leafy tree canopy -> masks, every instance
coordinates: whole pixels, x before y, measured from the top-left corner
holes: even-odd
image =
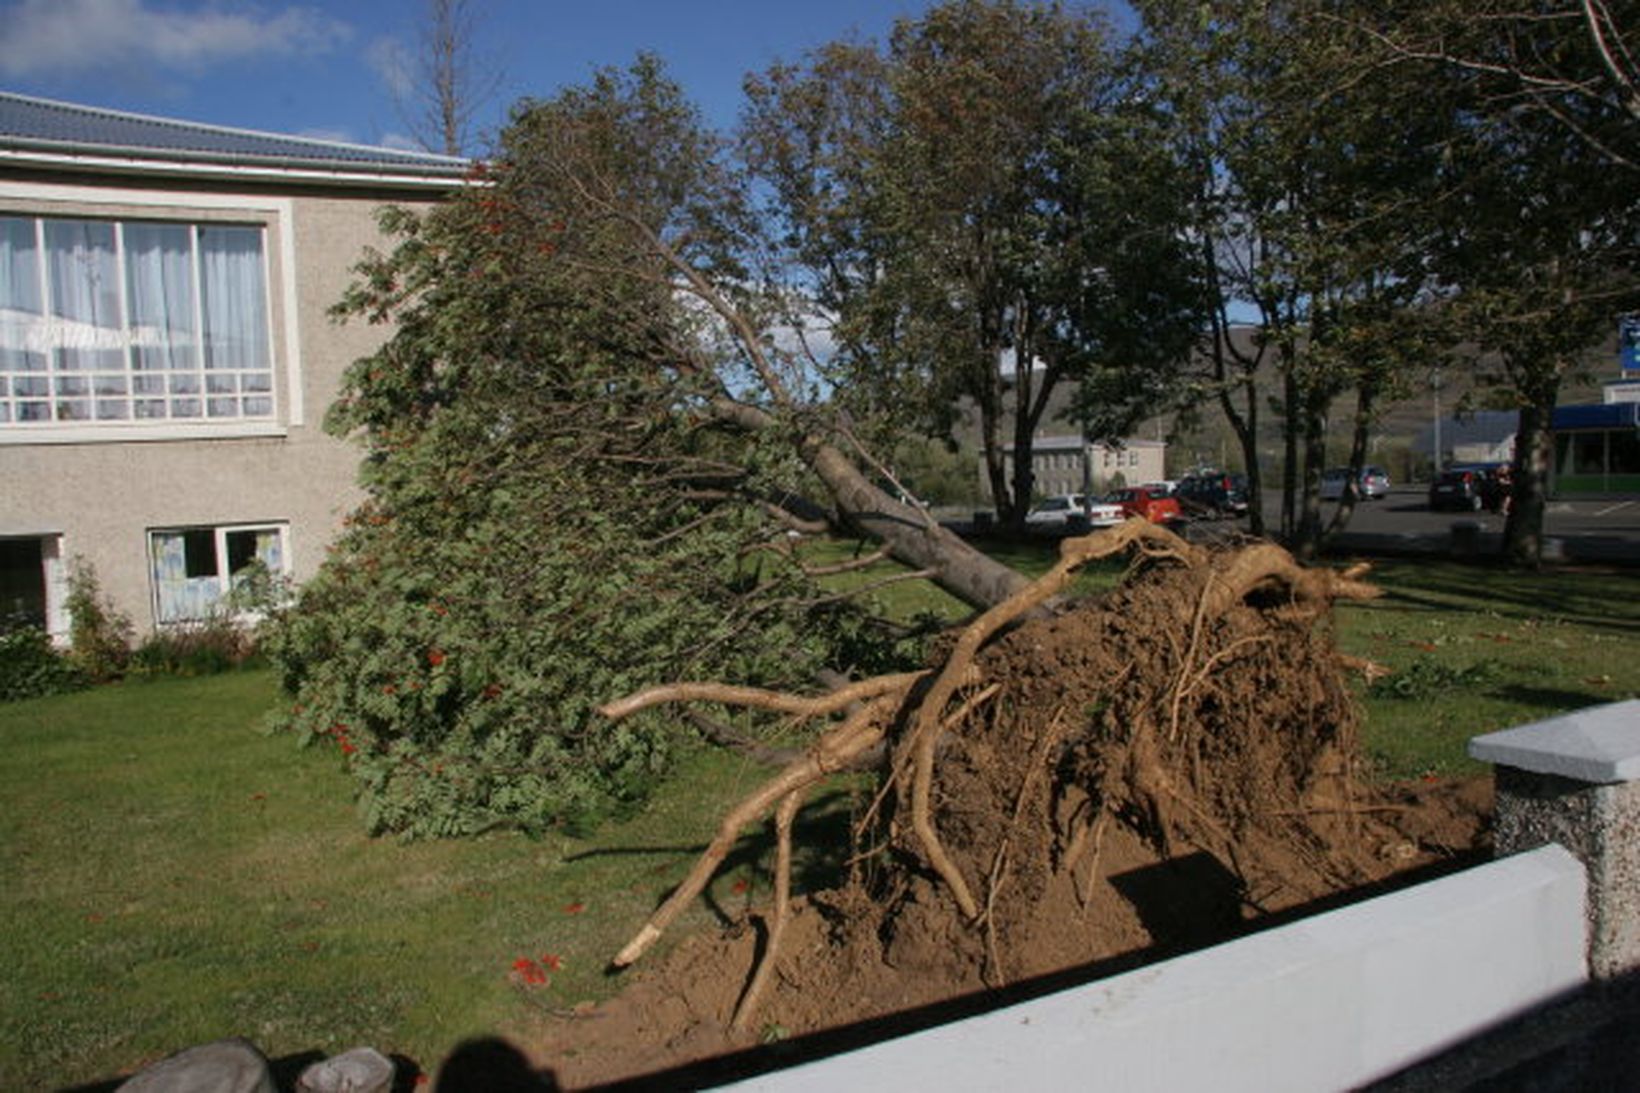
[[[368,498],[277,631],[273,648],[295,701],[283,723],[310,738],[331,737],[347,757],[371,829],[419,835],[467,834],[499,823],[531,828],[588,821],[642,795],[667,765],[677,737],[662,717],[610,724],[592,713],[594,705],[648,684],[705,674],[765,686],[806,686],[819,668],[880,668],[892,649],[867,633],[859,614],[822,596],[784,550],[766,509],[805,479],[791,444],[727,424],[709,408],[722,393],[720,328],[680,293],[649,237],[688,232],[689,261],[733,275],[734,202],[696,200],[715,186],[716,150],[673,84],[647,59],[627,73],[602,72],[590,86],[518,107],[495,160],[467,190],[425,217],[394,209],[383,216],[397,248],[367,257],[340,313],[396,324],[390,340],[350,370],[327,427],[363,439]]]

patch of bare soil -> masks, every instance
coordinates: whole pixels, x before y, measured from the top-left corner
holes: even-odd
[[[724,847],[752,816],[795,813],[803,788],[872,746],[886,744],[880,796],[858,825],[856,864],[843,887],[787,902],[777,862],[775,907],[724,933],[686,938],[606,1005],[543,1025],[531,1054],[567,1088],[649,1076],[658,1085],[696,1084],[904,1030],[1189,950],[1470,858],[1486,841],[1490,780],[1374,788],[1360,777],[1355,718],[1329,622],[1333,599],[1375,594],[1354,575],[1303,569],[1270,544],[1213,553],[1152,529],[1132,526],[1067,544],[1065,562],[1035,587],[958,634],[929,671],[854,691],[852,706],[705,688],[673,689],[650,700],[704,699],[844,716],[809,753],[725,819]],[[1101,599],[1054,607],[1053,597],[1077,565],[1120,549],[1138,552],[1134,576]],[[694,893],[688,880],[619,959],[635,959]],[[655,1075],[697,1060],[729,1055],[713,1073]]]

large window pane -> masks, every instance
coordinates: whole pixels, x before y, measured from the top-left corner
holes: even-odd
[[[135,223],[125,225],[125,249],[133,367],[139,370],[195,367],[196,359],[191,229],[184,225]]]
[[[123,368],[124,331],[121,314],[114,224],[106,222],[78,220],[45,220],[46,262],[51,315],[58,320],[53,329],[57,367],[66,370],[106,370]]]
[[[0,425],[35,428],[52,423],[160,422],[169,419],[221,422],[275,416],[263,228],[239,225],[0,216]]]
[[[253,228],[206,226],[199,229],[202,276],[202,297],[206,369],[265,369],[269,367],[261,230]]]
[[[45,363],[42,341],[43,305],[35,221],[31,218],[0,217],[0,370],[9,372],[44,371]]]

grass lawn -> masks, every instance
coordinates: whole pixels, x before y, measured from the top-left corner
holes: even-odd
[[[8,880],[0,899],[0,1089],[41,1089],[106,1080],[183,1046],[231,1035],[246,1035],[274,1058],[367,1045],[413,1058],[430,1072],[464,1037],[520,1029],[538,1009],[568,1007],[616,989],[603,966],[692,862],[722,807],[758,779],[759,770],[724,754],[698,754],[642,814],[585,840],[500,834],[468,841],[405,843],[364,837],[334,750],[299,750],[291,738],[262,736],[257,724],[278,697],[271,672],[135,684],[0,707],[0,863]],[[756,861],[761,841],[748,847],[712,885],[713,905],[724,915],[767,896]],[[526,987],[510,975],[515,961],[560,962],[546,987]],[[841,826],[847,820],[835,797],[806,812],[805,823]],[[841,844],[842,838],[812,831],[810,842]]]
[[[270,672],[127,685],[0,707],[0,860],[8,880],[0,899],[0,1089],[52,1088],[110,1079],[182,1046],[244,1034],[275,1058],[338,1051],[361,1043],[414,1059],[430,1072],[466,1036],[522,1032],[536,1013],[606,996],[619,986],[603,966],[693,861],[722,807],[762,777],[757,767],[720,753],[697,753],[641,813],[586,840],[497,834],[469,841],[407,844],[363,836],[336,753],[256,731],[278,697]],[[1468,736],[1583,705],[1640,695],[1640,573],[1566,572],[1529,575],[1424,561],[1381,566],[1384,599],[1338,611],[1340,645],[1398,671],[1363,696],[1368,747],[1387,777],[1475,769],[1463,755]],[[764,900],[763,838],[747,839],[704,903],[672,933]],[[883,610],[902,617],[927,609],[950,619],[966,612],[922,581],[880,589]],[[841,789],[804,813],[811,833],[797,843],[842,848],[849,801]],[[511,972],[520,958],[558,966],[545,987],[525,986]],[[1049,552],[1015,549],[1008,559],[1031,573],[1047,568]],[[827,862],[807,861],[808,882],[823,882]],[[1088,588],[1115,580],[1114,567],[1087,577]],[[846,580],[871,581],[894,571],[885,565]]]
[[[1464,751],[1470,737],[1585,706],[1640,696],[1640,571],[1552,570],[1535,574],[1441,561],[1398,561],[1378,564],[1371,577],[1387,594],[1369,603],[1341,605],[1337,613],[1339,642],[1344,651],[1373,660],[1396,672],[1372,687],[1359,687],[1365,710],[1364,741],[1386,777],[1409,777],[1425,773],[1460,774],[1483,771]]]

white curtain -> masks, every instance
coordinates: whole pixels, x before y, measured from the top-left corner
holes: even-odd
[[[122,371],[125,337],[121,315],[114,225],[110,222],[48,219],[44,227],[52,315],[61,320],[56,330],[58,368],[67,371]],[[77,389],[59,393],[79,394]]]
[[[184,534],[156,532],[151,537],[151,563],[157,602],[158,622],[174,622],[207,617],[222,591],[221,581],[216,574],[189,578],[186,538]]]
[[[41,400],[23,400],[31,394],[44,395],[45,378],[37,375],[45,370],[45,354],[34,344],[36,331],[43,321],[35,226],[33,219],[0,216],[0,425],[16,421],[41,420],[49,416],[49,404]]]
[[[195,367],[194,313],[192,283],[190,230],[186,225],[129,223],[124,226],[124,237],[131,335],[134,351],[133,365],[138,371]]]
[[[208,226],[199,228],[202,276],[202,300],[204,317],[205,365],[207,369],[265,369],[269,367],[268,337],[262,252],[262,234],[259,228]]]

